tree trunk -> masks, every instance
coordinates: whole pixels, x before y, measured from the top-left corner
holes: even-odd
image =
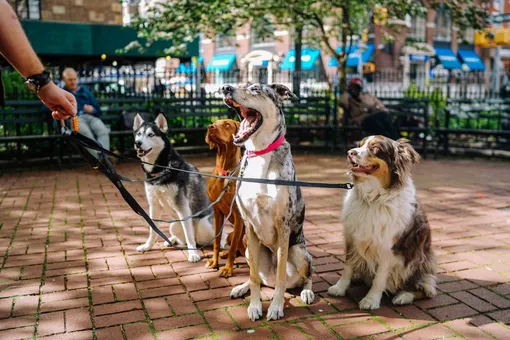
[[[347,48],[347,36],[346,32],[342,29],[341,41],[342,39],[343,52],[344,56],[339,60],[338,73],[339,71],[339,87],[341,92],[342,92],[346,89],[347,85],[347,62],[350,50],[352,49],[352,41],[351,39],[351,44]]]
[[[301,69],[302,41],[302,37],[303,27],[300,25],[296,25],[295,49],[295,65],[293,75],[293,91],[298,98],[300,95]]]

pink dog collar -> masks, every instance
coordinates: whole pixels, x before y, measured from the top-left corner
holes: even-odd
[[[258,151],[256,151],[246,150],[246,157],[251,158],[263,155],[272,151],[273,151],[283,144],[285,140],[285,136],[283,134],[282,136],[272,143],[266,148],[262,150]]]

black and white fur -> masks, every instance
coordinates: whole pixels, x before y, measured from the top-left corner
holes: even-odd
[[[289,288],[302,287],[301,298],[306,305],[312,303],[314,299],[312,288],[312,259],[305,246],[303,227],[305,212],[305,204],[299,187],[281,186],[241,182],[236,199],[237,205],[245,222],[247,237],[247,249],[246,254],[250,267],[250,280],[234,288],[230,294],[233,298],[242,296],[250,290],[251,300],[248,310],[248,317],[253,321],[262,316],[260,284],[276,288],[275,295],[267,313],[267,320],[275,320],[284,316],[284,292]],[[244,88],[236,88],[227,85],[222,88],[227,104],[235,108],[243,120],[243,110],[257,111],[260,127],[244,141],[239,137],[243,131],[238,132],[234,139],[239,144],[243,144],[247,150],[262,150],[286,133],[284,115],[282,109],[282,100],[294,95],[283,85],[264,85],[254,84]],[[243,177],[266,179],[296,180],[295,170],[290,145],[285,141],[281,146],[271,152],[252,158],[243,157],[241,165],[247,163]],[[258,126],[257,123],[243,125],[246,126]]]
[[[155,167],[151,165],[142,164],[146,179],[154,179],[145,183],[146,196],[149,203],[149,214],[152,219],[160,219],[163,212],[173,219],[182,219],[206,208],[210,201],[207,194],[205,181],[200,175],[192,174]],[[135,142],[135,149],[139,158],[143,161],[153,164],[188,170],[198,171],[195,167],[184,160],[172,146],[166,135],[168,128],[166,118],[160,113],[154,122],[145,122],[139,114],[135,117],[133,126]],[[193,250],[197,244],[205,244],[213,238],[213,211],[210,207],[199,217],[187,220],[181,223],[177,222],[170,224],[171,241],[180,245],[185,245],[189,248],[188,253],[188,261],[197,262],[201,258],[197,250]],[[157,234],[149,227],[149,237],[145,243],[137,247],[137,251],[146,251],[152,248],[157,238]],[[223,240],[222,245],[226,244]]]

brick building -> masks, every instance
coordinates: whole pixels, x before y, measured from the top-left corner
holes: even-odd
[[[111,24],[122,25],[122,6],[118,0],[7,0],[15,9],[20,17],[24,19],[48,21],[86,23]]]
[[[391,42],[384,42],[384,28],[375,25],[370,29],[369,38],[365,45],[364,50],[353,51],[349,57],[347,65],[351,67],[351,71],[355,72],[357,68],[357,61],[360,57],[364,63],[369,61],[374,63],[377,72],[404,72],[412,77],[419,74],[427,78],[434,75],[434,69],[457,69],[473,71],[489,70],[491,65],[493,52],[489,49],[483,49],[474,45],[474,29],[465,30],[462,40],[457,28],[453,26],[449,14],[443,10],[437,10],[429,9],[425,18],[413,18],[409,17],[401,21],[402,33]],[[287,30],[275,28],[274,37],[267,39],[260,38],[250,31],[250,26],[246,25],[237,31],[235,36],[228,37],[220,36],[213,39],[201,39],[201,50],[207,70],[226,70],[225,66],[232,67],[228,62],[221,62],[220,58],[236,59],[231,64],[239,69],[250,73],[252,68],[272,68],[276,71],[286,69],[288,65],[287,60],[293,60],[294,48],[291,33]],[[311,67],[320,68],[328,75],[334,74],[336,62],[322,49],[317,58],[321,61],[316,63]],[[303,53],[303,62],[311,56],[307,53]],[[215,67],[215,62],[222,67]],[[322,72],[317,69],[317,75]],[[420,48],[413,48],[418,44]]]

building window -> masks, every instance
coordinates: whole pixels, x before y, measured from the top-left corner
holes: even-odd
[[[435,30],[434,41],[442,41],[447,42],[451,41],[451,18],[449,14],[442,8],[438,10],[436,15],[435,26],[436,24]]]
[[[9,0],[9,2],[15,11],[18,17],[21,19],[40,20],[41,18],[41,13],[40,0]]]
[[[411,26],[408,33],[407,37],[417,41],[422,42],[426,41],[426,19],[422,17],[412,17],[411,20]]]
[[[226,35],[220,34],[216,36],[216,49],[225,49],[230,48],[235,49],[236,47],[236,36]]]
[[[275,41],[274,36],[270,36],[264,35],[266,36],[256,33],[257,32],[252,32],[251,37],[251,44],[260,46],[261,45],[271,45],[275,43]]]
[[[472,28],[468,28],[466,29],[465,29],[463,34],[462,37],[463,38],[459,37],[458,42],[461,43],[470,44],[474,44],[474,34],[475,30]]]
[[[251,45],[259,47],[264,46],[270,46],[275,44],[274,34],[270,33],[275,31],[276,27],[272,24],[272,20],[269,16],[265,16],[257,22],[252,23],[252,25],[256,25],[259,27],[256,29],[252,26],[251,33]]]

